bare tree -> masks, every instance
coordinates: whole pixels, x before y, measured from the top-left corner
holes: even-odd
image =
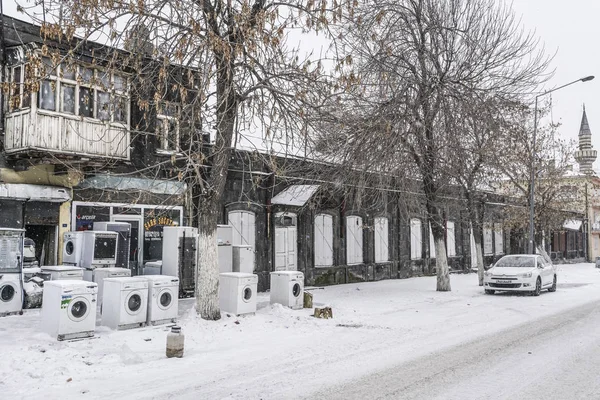
[[[324,82],[322,64],[286,45],[288,32],[299,31],[328,35],[329,25],[352,13],[353,6],[343,1],[329,3],[324,0],[297,0],[286,2],[254,0],[48,0],[44,4],[45,15],[44,35],[49,38],[76,36],[112,46],[103,50],[102,63],[115,69],[128,68],[136,80],[134,97],[141,111],[163,107],[162,103],[166,100],[179,106],[175,113],[188,132],[189,146],[181,151],[184,164],[176,175],[192,185],[200,237],[196,297],[196,311],[205,319],[219,319],[216,230],[232,151],[239,134],[251,132],[268,137],[281,136],[285,143],[294,142],[294,135],[301,135],[309,129],[308,111],[318,105],[316,86]],[[203,145],[198,130],[214,139],[210,146]],[[151,123],[137,128],[143,131],[153,131]],[[130,52],[124,52],[113,48],[128,48]]]
[[[532,156],[534,160],[533,167],[535,171],[535,215],[534,220],[537,237],[533,239],[540,245],[543,231],[559,229],[572,210],[573,197],[579,189],[565,184],[565,177],[572,168],[575,142],[559,139],[556,134],[558,124],[550,123],[538,127],[535,151],[532,147],[533,121],[533,110],[524,105],[519,108],[514,108],[512,113],[505,114],[507,123],[503,128],[503,134],[491,166],[505,178],[496,182],[498,189],[518,200],[521,207],[511,207],[506,222],[509,227],[526,230],[528,226],[530,201]],[[538,112],[538,118],[543,119],[549,112],[548,105]]]
[[[353,19],[340,36],[345,39],[339,49],[344,61],[338,68],[347,92],[355,96],[361,108],[349,111],[367,116],[362,125],[347,124],[355,118],[338,114],[347,108],[341,107],[333,120],[340,128],[331,130],[338,140],[323,139],[323,143],[333,143],[344,152],[344,159],[354,160],[359,167],[368,167],[419,179],[436,248],[437,291],[451,290],[444,238],[445,234],[442,193],[448,185],[455,183],[448,167],[452,154],[451,145],[457,141],[472,140],[453,128],[464,110],[475,107],[469,104],[493,97],[514,98],[532,91],[542,78],[548,62],[533,35],[524,32],[511,9],[492,0],[410,0],[388,1],[366,1],[358,7]],[[403,168],[409,160],[413,167]]]

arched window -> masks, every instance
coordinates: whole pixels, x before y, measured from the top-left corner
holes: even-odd
[[[315,267],[328,267],[333,265],[333,219],[331,215],[325,214],[319,214],[315,217],[314,224],[314,247]]]

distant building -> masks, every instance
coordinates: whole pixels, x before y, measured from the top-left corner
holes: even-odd
[[[589,175],[594,174],[593,164],[597,158],[597,151],[593,149],[591,139],[592,137],[584,105],[581,124],[579,134],[579,150],[575,154],[575,158],[579,165],[580,172]]]

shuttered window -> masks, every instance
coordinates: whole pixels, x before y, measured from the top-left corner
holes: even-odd
[[[229,225],[231,225],[233,229],[233,245],[251,245],[255,250],[255,213],[244,211],[233,211],[228,214]]]
[[[362,218],[357,216],[350,216],[346,218],[346,242],[347,264],[359,264],[363,262],[363,241]]]
[[[500,223],[495,223],[494,226],[495,251],[495,254],[499,255],[504,254],[503,243],[503,231],[502,224]]]
[[[447,225],[447,253],[448,257],[451,257],[456,256],[456,249],[455,230],[455,226],[454,222],[448,220]]]
[[[374,219],[375,249],[375,263],[385,262],[389,261],[389,257],[388,230],[389,225],[388,223],[388,219],[384,217],[379,217]]]
[[[493,246],[492,229],[489,225],[485,225],[483,231],[483,245],[484,255],[493,255]]]
[[[328,267],[333,265],[333,219],[331,215],[323,214],[319,214],[315,217],[314,224],[314,245],[315,267]]]
[[[429,244],[430,254],[430,258],[436,258],[436,256],[435,243],[432,231],[431,225],[429,222]]]
[[[422,240],[421,221],[418,219],[411,219],[410,224],[411,249],[411,259],[422,259]]]

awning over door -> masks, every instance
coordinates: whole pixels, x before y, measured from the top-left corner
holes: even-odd
[[[0,198],[5,198],[19,200],[50,202],[62,203],[70,200],[71,199],[67,189],[61,187],[27,184],[20,184],[0,183]]]
[[[291,185],[282,191],[272,198],[271,204],[275,204],[295,206],[304,206],[306,203],[318,189],[320,185]]]
[[[186,184],[178,181],[171,181],[156,179],[150,179],[122,176],[117,176],[100,174],[84,179],[79,185],[80,188],[88,188],[104,190],[110,189],[119,191],[136,190],[165,195],[180,195],[184,193],[186,189]]]
[[[582,221],[580,220],[565,220],[564,225],[563,223],[563,228],[570,230],[579,231],[581,227],[582,223]]]

